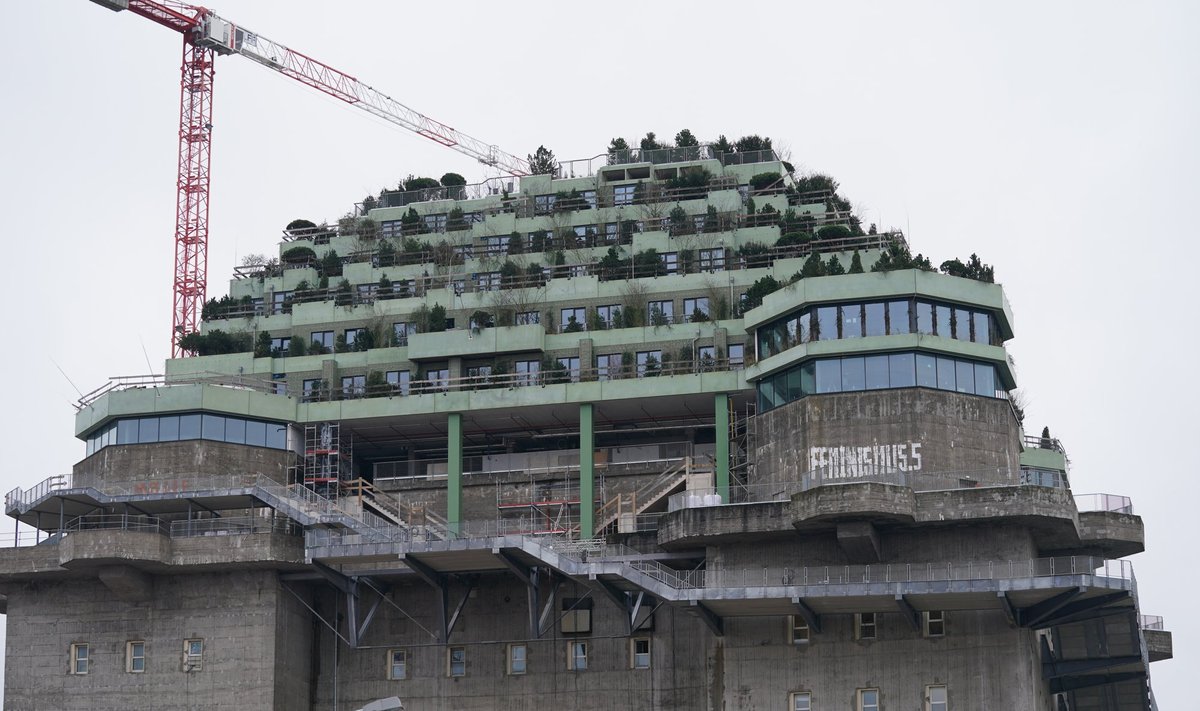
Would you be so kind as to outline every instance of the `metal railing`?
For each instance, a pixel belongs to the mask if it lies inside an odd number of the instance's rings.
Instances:
[[[206,519],[180,520],[170,521],[170,538],[181,538],[209,536],[243,535],[269,533],[277,533],[287,535],[298,535],[302,529],[294,521],[286,517],[270,518],[259,516],[243,516]]]
[[[169,525],[159,517],[139,514],[93,514],[72,519],[66,522],[64,530],[68,532],[74,532],[100,530],[116,530],[145,532],[169,535],[170,531]]]
[[[1138,614],[1138,620],[1139,628],[1143,630],[1164,630],[1164,617],[1156,615],[1146,615]]]
[[[23,490],[18,486],[6,494],[5,501],[5,510],[9,512],[17,510],[23,513],[36,502],[40,500],[53,491],[70,487],[71,474],[52,475],[27,490]]]
[[[1061,454],[1066,455],[1065,449],[1059,439],[1055,438],[1043,437],[1028,435],[1023,435],[1023,444],[1025,448],[1035,448],[1049,450],[1057,452]]]
[[[1112,512],[1132,515],[1134,512],[1131,497],[1117,495],[1098,493],[1074,495],[1074,499],[1079,512]]]
[[[113,377],[105,384],[81,396],[74,405],[77,412],[89,406],[102,396],[110,392],[129,389],[141,389],[182,385],[204,384],[273,394],[276,390],[275,382],[220,373],[210,372],[183,377],[173,377],[168,380],[165,375],[155,374]]]

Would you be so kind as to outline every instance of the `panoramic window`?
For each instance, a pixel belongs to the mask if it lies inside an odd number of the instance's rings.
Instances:
[[[125,444],[143,444],[201,439],[282,449],[286,448],[286,426],[281,424],[212,414],[190,414],[120,419],[91,434],[86,441],[88,456],[110,445]],[[306,382],[305,398],[317,399],[321,380],[315,379]]]

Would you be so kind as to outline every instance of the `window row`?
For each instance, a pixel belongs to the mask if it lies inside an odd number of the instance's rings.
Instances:
[[[68,673],[72,675],[87,675],[93,671],[93,655],[90,643],[74,643],[70,645]],[[144,673],[147,668],[147,643],[143,640],[130,640],[125,644],[125,673]],[[204,640],[200,639],[184,639],[183,644],[181,670],[186,673],[202,670]]]
[[[949,711],[948,694],[946,685],[937,684],[924,686],[923,711]],[[880,711],[884,709],[882,692],[877,688],[860,688],[855,691],[855,711]],[[815,697],[813,691],[796,691],[790,693],[788,699],[788,710],[793,711],[816,711],[821,708],[841,708],[838,702],[823,707],[815,704]]]
[[[1001,342],[992,315],[985,311],[919,299],[897,300],[807,307],[757,328],[757,338],[760,358],[765,358],[809,342],[915,333],[999,346]]]
[[[394,648],[387,650],[387,678],[391,680],[403,680],[414,678],[413,657],[408,649]],[[504,662],[506,675],[524,675],[530,671],[530,647],[524,643],[513,643],[506,646]],[[587,671],[591,642],[584,640],[571,640],[566,643],[564,660],[568,671]],[[651,669],[652,642],[650,638],[630,638],[628,650],[628,669]],[[453,678],[468,676],[468,651],[466,646],[451,646],[446,649],[444,671],[445,676]]]
[[[854,640],[867,641],[878,639],[879,622],[878,613],[855,613],[854,618]],[[921,612],[922,636],[926,638],[938,638],[946,635],[946,612],[938,610]],[[811,630],[806,620],[799,616],[788,616],[788,641],[794,645],[807,645],[811,639]]]
[[[210,414],[193,413],[187,414],[120,419],[113,422],[89,436],[86,441],[88,456],[110,445],[153,443],[200,439],[280,449],[287,449],[287,426],[283,424]]]
[[[759,381],[757,387],[759,413],[810,395],[910,387],[925,387],[989,397],[1003,397],[993,365],[943,356],[920,353],[905,352],[879,355],[828,358],[811,360]]]

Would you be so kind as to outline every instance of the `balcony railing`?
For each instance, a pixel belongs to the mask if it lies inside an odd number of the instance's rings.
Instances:
[[[1145,630],[1164,630],[1164,617],[1155,615],[1142,615],[1138,615],[1139,628]]]
[[[1077,508],[1080,512],[1111,512],[1132,515],[1134,512],[1131,497],[1099,493],[1081,494],[1074,497]]]
[[[1025,435],[1023,438],[1023,444],[1025,448],[1032,448],[1043,449],[1057,452],[1061,454],[1066,455],[1065,449],[1059,439],[1054,438]]]

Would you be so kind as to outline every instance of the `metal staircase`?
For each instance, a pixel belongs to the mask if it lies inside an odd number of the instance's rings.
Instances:
[[[658,476],[635,491],[614,496],[598,509],[596,514],[595,534],[599,536],[618,531],[623,516],[636,516],[646,512],[686,486],[689,479],[694,474],[710,471],[693,467],[692,457],[687,456]],[[574,527],[573,532],[578,533],[578,527]]]

